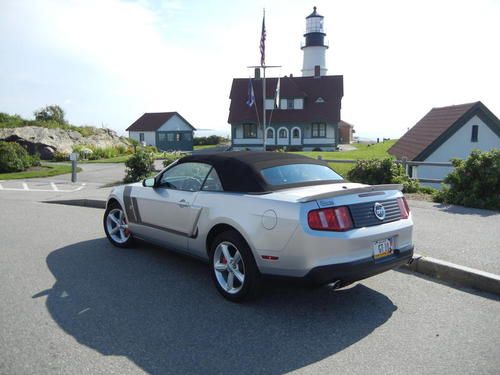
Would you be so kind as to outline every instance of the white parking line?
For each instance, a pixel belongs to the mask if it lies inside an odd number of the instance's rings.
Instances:
[[[59,189],[56,184],[52,182],[50,183],[51,189],[37,189],[29,188],[28,184],[24,182],[22,184],[22,188],[15,188],[5,187],[0,184],[0,190],[5,191],[18,191],[39,192],[50,192],[65,193],[69,193],[79,191],[83,189],[87,183],[83,183],[79,186],[75,188],[70,190],[64,189]]]

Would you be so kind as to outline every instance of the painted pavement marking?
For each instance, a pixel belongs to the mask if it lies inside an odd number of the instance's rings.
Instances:
[[[6,187],[3,185],[7,181],[0,181],[0,191],[17,191],[40,192],[50,192],[65,193],[69,193],[79,191],[83,189],[86,185],[86,183],[82,183],[81,185],[76,187],[72,189],[63,189],[59,188],[55,182],[49,182],[50,189],[42,188],[30,188],[27,182],[22,182],[21,185],[23,187]],[[38,187],[41,184],[37,183]]]

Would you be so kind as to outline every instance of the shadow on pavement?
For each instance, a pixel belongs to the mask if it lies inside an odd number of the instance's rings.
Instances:
[[[480,209],[467,207],[453,205],[441,204],[435,204],[436,208],[443,212],[454,214],[473,216],[489,217],[494,216],[500,215],[500,212],[498,211],[484,209]]]
[[[103,238],[78,243],[53,251],[47,258],[48,267],[57,280],[52,289],[37,293],[33,298],[47,295],[47,308],[60,327],[79,342],[105,355],[118,355],[127,357],[145,371],[153,374],[174,373],[284,373],[321,360],[346,348],[362,339],[390,318],[396,307],[387,297],[361,284],[346,290],[333,292],[325,288],[313,290],[272,284],[268,287],[260,300],[249,304],[238,305],[226,301],[220,297],[213,286],[205,264],[147,245],[141,245],[135,250],[116,249]]]

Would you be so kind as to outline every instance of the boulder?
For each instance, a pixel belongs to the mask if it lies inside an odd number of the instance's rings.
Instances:
[[[55,152],[70,153],[75,145],[89,145],[100,148],[109,147],[115,147],[121,145],[126,147],[131,145],[126,137],[119,137],[113,130],[107,129],[96,128],[93,135],[86,137],[82,136],[79,132],[66,130],[58,128],[52,129],[34,126],[25,126],[27,127],[9,128],[0,128],[0,140],[11,141],[17,142],[24,146],[30,154],[39,153],[41,158],[45,160],[52,159]]]

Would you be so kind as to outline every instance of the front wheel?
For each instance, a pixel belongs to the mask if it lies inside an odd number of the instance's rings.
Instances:
[[[118,247],[130,247],[133,241],[133,238],[128,228],[128,223],[122,208],[118,203],[113,202],[109,204],[105,212],[103,220],[104,228],[107,237],[110,242],[114,245]]]
[[[230,231],[219,234],[212,243],[210,254],[210,262],[212,279],[217,289],[222,296],[231,301],[235,302],[239,302],[251,299],[256,297],[260,290],[261,277],[250,249],[245,240],[236,231]]]

